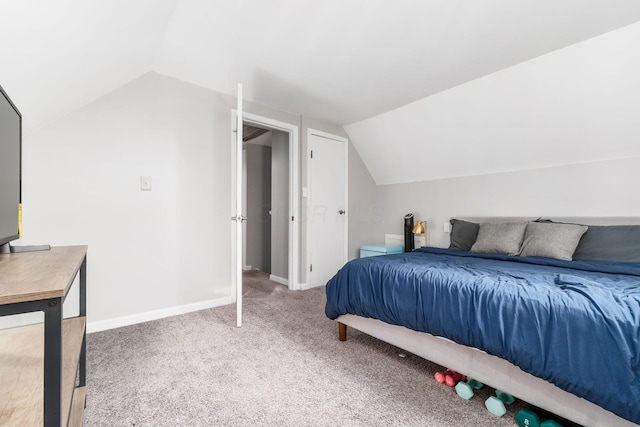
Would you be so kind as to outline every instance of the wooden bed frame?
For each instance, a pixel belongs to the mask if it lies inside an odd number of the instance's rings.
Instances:
[[[638,425],[622,418],[595,404],[561,389],[549,382],[522,371],[519,367],[503,359],[486,353],[478,349],[458,344],[448,339],[390,324],[375,319],[346,314],[337,318],[340,341],[346,341],[348,326],[409,352],[478,380],[490,386],[504,391],[524,401],[587,427],[633,427]],[[640,224],[640,217],[610,217],[596,218],[576,217],[566,218],[551,217],[555,221],[593,225]],[[508,217],[510,218],[456,217],[467,221],[485,222],[529,221],[536,218]]]

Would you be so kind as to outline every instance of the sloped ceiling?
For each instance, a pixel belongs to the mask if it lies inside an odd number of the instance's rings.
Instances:
[[[257,103],[341,125],[355,124],[346,128],[377,183],[424,179],[427,175],[385,176],[379,163],[385,145],[390,142],[374,136],[374,123],[367,120],[416,101],[423,100],[463,84],[585,40],[640,21],[640,0],[411,0],[323,0],[128,0],[23,0],[3,3],[0,18],[0,83],[22,111],[26,127],[37,128],[84,105],[150,70],[232,95],[238,82],[244,83],[246,98]]]
[[[550,167],[640,156],[640,129],[638,122],[640,103],[640,23],[636,23],[474,80],[377,116],[344,127],[377,184],[389,184]]]
[[[180,0],[154,64],[155,71],[232,94],[238,81],[243,82],[247,99],[284,110],[342,125],[362,120],[535,57],[640,20],[640,1],[634,0],[425,0],[366,0],[352,1],[336,0],[214,1]]]
[[[177,0],[99,0],[95,1],[75,0],[22,0],[18,1],[3,1],[0,10],[0,83],[21,111],[26,129],[37,128],[98,98],[146,72],[151,70],[157,51],[177,4]]]

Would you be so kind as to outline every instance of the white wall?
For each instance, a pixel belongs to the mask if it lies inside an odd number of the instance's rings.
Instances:
[[[640,130],[637,119],[640,103],[640,24],[635,24],[511,67],[370,119],[344,127],[378,185],[373,209],[381,214],[368,219],[376,232],[376,240],[381,241],[385,233],[402,234],[402,217],[412,211],[418,220],[428,220],[429,244],[437,246],[449,246],[449,236],[443,232],[443,223],[453,216],[578,216],[640,216],[640,198],[635,196],[634,186],[640,179]]]
[[[230,107],[225,99],[207,90],[150,72],[36,133],[25,135],[23,149],[24,243],[48,243],[53,245],[88,244],[88,320],[94,322],[178,306],[210,301],[230,294],[230,253],[228,245],[230,233]],[[140,191],[140,175],[152,176],[152,192]]]
[[[246,186],[247,190],[246,213],[246,260],[245,265],[251,266],[252,269],[258,269],[265,272],[271,272],[271,221],[269,213],[271,206],[271,198],[272,148],[267,145],[245,144],[245,150],[247,177]]]
[[[346,130],[376,182],[380,185],[521,170],[636,156],[640,155],[640,130],[637,119],[640,103],[640,22],[603,35],[533,59],[361,122],[346,126]]]
[[[111,327],[213,305],[232,302],[230,242],[231,233],[231,111],[235,106],[235,98],[154,73],[148,73],[42,129],[25,132],[23,146],[23,178],[24,238],[18,244],[48,243],[54,245],[88,244],[88,316],[95,329]],[[246,112],[301,126],[302,117],[246,102]],[[152,176],[152,192],[139,191],[141,175]],[[308,119],[315,128],[339,132],[339,128]],[[303,263],[306,246],[301,246]]]
[[[378,186],[377,205],[382,212],[382,219],[376,226],[378,234],[391,233],[402,234],[402,217],[409,212],[413,212],[417,219],[428,221],[429,245],[444,247],[449,246],[449,235],[443,232],[443,223],[454,217],[466,216],[471,217],[583,217],[593,216],[640,217],[640,200],[635,189],[636,183],[640,181],[640,156],[626,159],[604,161],[531,170],[401,184]]]
[[[272,131],[271,142],[272,146],[271,157],[272,162],[271,167],[271,247],[271,274],[282,279],[288,279],[288,239],[289,232],[288,228],[289,224],[289,135],[281,131]]]
[[[384,244],[384,235],[379,233],[378,229],[383,219],[384,211],[377,201],[378,188],[372,178],[353,145],[349,142],[349,230],[348,253],[349,259],[359,258],[359,248],[364,245],[371,244]]]

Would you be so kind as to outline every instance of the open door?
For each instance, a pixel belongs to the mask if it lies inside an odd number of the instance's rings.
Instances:
[[[236,121],[235,126],[236,131],[235,146],[235,155],[236,165],[235,170],[236,174],[235,179],[235,200],[234,215],[231,220],[235,222],[235,243],[234,272],[232,275],[233,286],[236,291],[237,327],[242,327],[242,296],[243,292],[242,288],[243,238],[243,221],[247,220],[242,214],[243,206],[243,139],[242,84],[238,84]]]

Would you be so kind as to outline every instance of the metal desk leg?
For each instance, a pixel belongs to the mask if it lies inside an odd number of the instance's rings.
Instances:
[[[55,298],[47,301],[47,307],[44,311],[45,318],[44,321],[44,423],[45,427],[60,427],[62,422],[61,413],[61,396],[62,388],[61,384],[62,372],[62,347],[63,315],[62,298]]]
[[[87,259],[86,255],[80,268],[79,277],[80,306],[79,315],[82,316],[86,316],[86,279]],[[85,325],[85,331],[83,335],[78,369],[79,371],[79,387],[86,386],[86,323]]]

